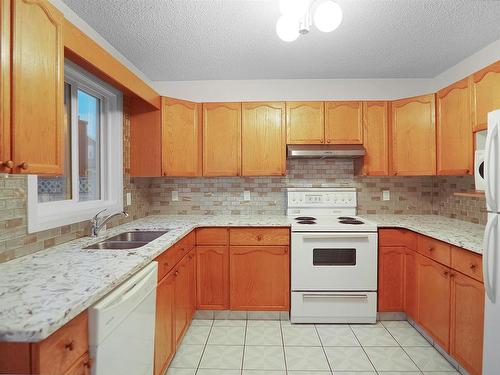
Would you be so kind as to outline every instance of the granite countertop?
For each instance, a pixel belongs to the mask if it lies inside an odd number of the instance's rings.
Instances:
[[[122,225],[103,232],[101,236],[94,238],[85,237],[30,255],[0,264],[0,341],[23,342],[38,342],[47,337],[107,294],[149,263],[166,249],[197,227],[214,226],[289,226],[291,221],[284,215],[265,215],[243,216],[218,215],[216,216],[151,216]],[[483,226],[438,216],[424,215],[362,215],[366,219],[376,223],[381,227],[403,227],[442,240],[478,253],[482,252],[482,238]],[[83,250],[84,247],[119,233],[132,229],[155,230],[169,229],[168,233],[140,248],[125,251],[107,250]]]

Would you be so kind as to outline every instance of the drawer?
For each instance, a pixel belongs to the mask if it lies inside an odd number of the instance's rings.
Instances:
[[[453,246],[451,256],[451,267],[456,270],[481,282],[483,282],[482,257],[481,255]]]
[[[290,234],[288,228],[230,228],[230,245],[237,245],[289,245],[289,238]]]
[[[291,292],[291,308],[290,319],[292,323],[375,323],[377,311],[377,292]]]
[[[169,248],[156,258],[156,260],[158,263],[158,280],[160,280],[167,275],[170,271],[182,257],[182,254],[176,249],[175,245]]]
[[[451,266],[451,245],[447,244],[447,243],[424,236],[418,236],[418,244],[417,249],[419,253],[447,266]]]
[[[39,358],[33,363],[34,373],[47,374],[63,374],[78,360],[89,350],[88,339],[88,316],[86,311],[85,311],[47,338],[41,342],[33,345],[32,358]]]
[[[174,245],[172,246],[182,253],[181,257],[188,253],[190,250],[194,248],[196,242],[196,238],[195,231],[192,231],[180,240]]]
[[[227,245],[229,241],[229,233],[227,228],[200,228],[196,230],[196,245]]]
[[[378,241],[379,241],[379,246],[403,246],[412,250],[417,250],[417,239],[418,235],[411,231],[404,229],[400,229],[392,228],[390,229],[380,229]]]

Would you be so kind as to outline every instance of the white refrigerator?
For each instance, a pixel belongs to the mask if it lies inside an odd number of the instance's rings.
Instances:
[[[488,127],[485,152],[485,162],[486,200],[488,215],[488,221],[486,226],[484,240],[483,263],[484,284],[486,293],[485,302],[484,341],[483,366],[483,375],[496,375],[500,374],[500,248],[500,140],[499,136],[500,120],[500,110],[488,113]]]

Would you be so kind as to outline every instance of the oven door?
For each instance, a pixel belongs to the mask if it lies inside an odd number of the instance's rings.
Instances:
[[[377,291],[377,233],[361,233],[293,232],[291,247],[291,285],[293,291]]]

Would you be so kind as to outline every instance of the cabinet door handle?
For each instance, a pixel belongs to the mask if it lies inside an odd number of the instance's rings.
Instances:
[[[65,345],[65,349],[68,351],[73,351],[74,349],[74,343],[75,342],[71,341]]]
[[[263,239],[263,236],[259,234],[258,236],[257,234],[257,240],[260,241]]]
[[[331,140],[329,139],[328,138],[327,143],[331,143]]]
[[[434,247],[430,246],[429,246],[428,250],[430,251],[428,252],[432,252],[436,249]]]
[[[9,160],[2,163],[2,165],[6,168],[12,169],[14,166],[14,162],[11,160]]]
[[[443,275],[446,277],[448,277],[449,273],[448,271],[444,271]]]
[[[178,269],[176,272],[175,270],[174,276],[177,277],[179,273]]]
[[[477,264],[473,263],[470,264],[470,269],[473,270],[475,270],[477,266]]]
[[[27,170],[29,168],[29,164],[26,162],[24,162],[20,164],[19,167],[20,168],[24,170]]]

